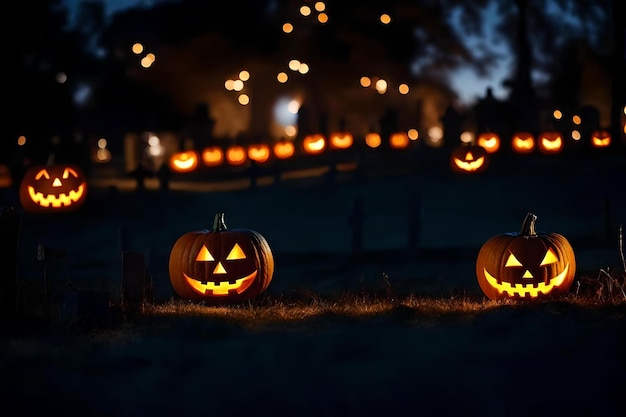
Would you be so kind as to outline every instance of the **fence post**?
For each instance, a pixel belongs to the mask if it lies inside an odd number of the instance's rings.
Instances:
[[[21,219],[12,206],[0,207],[0,268],[3,278],[0,282],[0,310],[2,315],[15,313],[17,306],[17,261],[18,255],[19,235],[21,227]]]
[[[151,293],[152,289],[151,282],[147,273],[145,265],[144,255],[138,252],[132,251],[123,251],[122,256],[123,272],[122,270],[121,302],[122,310],[130,316],[135,316],[144,312],[145,305]]]

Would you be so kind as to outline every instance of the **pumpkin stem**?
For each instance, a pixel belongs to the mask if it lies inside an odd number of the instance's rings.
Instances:
[[[532,213],[528,212],[522,224],[521,230],[520,231],[520,235],[525,236],[536,236],[537,234],[535,228],[535,223],[537,219],[537,216]]]
[[[226,231],[227,227],[224,220],[224,213],[217,213],[214,218],[214,221],[212,230],[213,232],[217,232]]]

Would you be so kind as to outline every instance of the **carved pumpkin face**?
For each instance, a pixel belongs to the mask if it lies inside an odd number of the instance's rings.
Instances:
[[[495,153],[500,147],[500,138],[498,134],[494,132],[484,132],[478,135],[476,144],[483,147],[488,153]]]
[[[305,152],[309,154],[320,154],[325,149],[326,145],[326,140],[323,134],[316,133],[316,134],[307,135],[303,139],[302,145]]]
[[[511,142],[511,146],[513,150],[517,153],[522,154],[527,154],[532,153],[535,148],[535,140],[532,134],[528,132],[516,132],[512,137]]]
[[[482,172],[487,168],[488,162],[488,156],[487,152],[483,147],[476,145],[461,145],[454,149],[451,154],[450,161],[450,166],[454,172],[463,173],[471,173]]]
[[[611,142],[611,133],[606,130],[596,130],[592,132],[591,139],[591,143],[593,147],[601,148],[608,147]]]
[[[83,172],[78,166],[70,165],[53,165],[51,166],[35,166],[28,169],[23,178],[20,185],[20,200],[23,207],[26,211],[43,213],[48,212],[66,212],[76,210],[82,206],[86,199],[88,186],[86,178]]]
[[[254,231],[246,229],[227,229],[222,212],[215,216],[213,229],[186,233],[177,240],[170,253],[169,264],[170,280],[175,291],[181,298],[198,301],[210,301],[218,303],[243,301],[254,297],[265,291],[271,281],[274,268],[273,255],[264,237]]]
[[[335,149],[346,149],[351,147],[353,143],[353,135],[349,132],[341,131],[339,132],[335,132],[331,133],[329,138],[330,146]]]
[[[179,152],[172,154],[169,161],[169,165],[172,171],[184,173],[189,172],[195,170],[198,164],[198,156],[196,152],[191,150],[189,151]]]
[[[551,154],[558,153],[562,150],[563,146],[563,139],[561,133],[557,131],[545,131],[540,134],[537,145],[540,151],[545,154]]]
[[[256,162],[261,163],[265,162],[269,159],[270,155],[270,147],[266,144],[253,144],[248,147],[248,158]]]
[[[478,255],[476,265],[476,273],[480,287],[485,295],[494,300],[507,299],[542,299],[567,294],[575,276],[576,264],[573,250],[566,238],[557,233],[537,234],[534,228],[536,217],[533,213],[528,213],[519,233],[508,233],[492,237],[481,248]]]

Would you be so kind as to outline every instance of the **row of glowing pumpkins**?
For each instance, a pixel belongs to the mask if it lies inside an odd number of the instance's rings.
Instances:
[[[293,157],[296,153],[296,148],[293,140],[283,139],[276,142],[271,146],[265,143],[253,144],[246,147],[242,145],[233,145],[224,149],[219,146],[210,146],[205,148],[199,153],[193,149],[174,153],[170,156],[168,165],[172,171],[184,173],[196,170],[200,164],[200,160],[208,167],[218,166],[226,162],[232,166],[239,166],[250,160],[259,163],[264,163],[272,157],[283,160]],[[557,131],[545,131],[539,135],[537,139],[529,132],[518,132],[511,137],[511,147],[514,152],[521,154],[533,153],[537,148],[541,153],[550,154],[558,153],[563,149],[564,141],[561,133]],[[312,155],[320,154],[328,148],[333,149],[348,149],[354,145],[354,136],[349,132],[333,132],[327,138],[323,134],[318,133],[305,136],[302,141],[302,149],[305,154]],[[490,153],[495,153],[500,149],[502,141],[498,134],[493,132],[482,132],[476,139],[475,144],[480,146]],[[411,139],[406,132],[397,132],[390,135],[389,140],[389,147],[396,149],[403,149],[409,146]],[[611,141],[611,134],[606,130],[598,130],[593,132],[591,139],[592,146],[601,148],[609,146]],[[381,145],[381,136],[377,133],[369,133],[365,138],[365,143],[373,149]]]
[[[212,229],[186,233],[177,239],[170,252],[169,265],[170,282],[180,298],[195,301],[220,302],[239,302],[255,297],[265,291],[271,282],[274,270],[273,254],[265,238],[255,231],[241,228],[231,230],[226,227],[223,213],[218,213],[215,217]],[[566,294],[574,278],[576,265],[573,251],[567,239],[557,233],[539,234],[535,231],[536,216],[528,212],[519,233],[508,233],[493,237],[485,243],[478,254],[476,269],[479,284],[485,295],[492,299],[515,298],[538,298]],[[42,212],[51,210],[70,211],[80,207],[85,200],[87,188],[86,177],[77,167],[56,165],[47,167],[32,167],[25,175],[20,187],[20,201],[27,211]]]
[[[214,304],[235,303],[249,300],[263,293],[271,283],[275,266],[272,252],[266,239],[259,233],[246,228],[228,229],[225,224],[223,212],[215,216],[212,229],[188,232],[179,237],[171,249],[169,259],[169,275],[172,286],[178,296],[183,299]],[[536,233],[535,226],[537,216],[528,212],[519,232],[496,235],[486,241],[478,252],[475,268],[478,283],[484,295],[493,300],[513,299],[520,300],[544,299],[567,295],[575,277],[576,265],[574,251],[566,238],[559,233]]]

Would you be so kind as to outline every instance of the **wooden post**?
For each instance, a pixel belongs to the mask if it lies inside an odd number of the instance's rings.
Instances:
[[[129,315],[133,316],[143,313],[146,303],[151,291],[150,281],[146,271],[144,255],[138,252],[132,251],[122,251],[122,265],[123,263],[121,294],[121,302],[122,310]]]
[[[0,271],[3,279],[0,282],[0,312],[2,315],[15,313],[17,306],[17,264],[19,239],[19,235],[21,227],[21,219],[12,206],[0,207]]]

